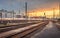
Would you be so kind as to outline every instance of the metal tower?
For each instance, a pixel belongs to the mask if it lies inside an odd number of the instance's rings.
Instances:
[[[27,12],[27,2],[25,2],[25,15],[26,19],[28,19]]]

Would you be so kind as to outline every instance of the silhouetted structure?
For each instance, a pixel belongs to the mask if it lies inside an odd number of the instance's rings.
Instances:
[[[27,12],[27,2],[25,2],[25,13],[26,19],[28,19]]]

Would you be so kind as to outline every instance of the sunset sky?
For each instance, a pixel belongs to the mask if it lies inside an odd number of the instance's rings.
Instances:
[[[21,13],[24,13],[25,11],[25,4],[23,3],[27,2],[27,7],[28,5],[27,9],[28,7],[28,12],[29,14],[27,15],[32,16],[44,16],[43,12],[44,13],[45,12],[47,17],[54,17],[52,16],[53,14],[53,9],[54,7],[56,17],[58,17],[59,13],[59,3],[60,1],[58,0],[0,0],[0,9],[13,10],[15,10],[16,13],[19,14],[18,11],[20,10]]]

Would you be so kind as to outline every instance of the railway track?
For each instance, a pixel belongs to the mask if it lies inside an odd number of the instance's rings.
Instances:
[[[1,33],[0,34],[0,38],[23,38],[29,35],[40,28],[40,30],[42,26],[43,27],[47,24],[49,23],[47,22],[43,22],[36,24],[32,24],[32,25],[21,28],[20,28],[13,30]]]
[[[57,21],[53,21],[53,22],[60,31],[60,23]]]
[[[60,21],[52,21],[56,26],[60,33]]]
[[[56,27],[60,30],[60,24],[59,23],[55,23]]]
[[[26,23],[22,24],[12,25],[8,26],[0,27],[0,33],[5,32],[10,30],[14,30],[15,29],[25,27],[33,24],[40,23],[38,22],[34,22],[32,23]]]

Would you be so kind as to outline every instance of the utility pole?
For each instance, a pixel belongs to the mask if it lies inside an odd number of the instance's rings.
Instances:
[[[20,11],[19,9],[19,13],[20,15]]]
[[[60,17],[60,1],[59,3],[59,19]]]
[[[2,13],[0,13],[1,19],[1,24],[2,22]]]
[[[7,10],[3,10],[5,11],[5,18],[7,18]]]
[[[19,17],[20,15],[20,9],[19,11]]]
[[[12,9],[12,18],[14,21],[14,15],[15,13],[13,7],[13,3],[11,3]]]
[[[7,12],[5,12],[5,18],[7,18]]]
[[[13,11],[13,21],[14,19],[14,9]]]
[[[55,17],[55,8],[53,8],[53,20]]]

